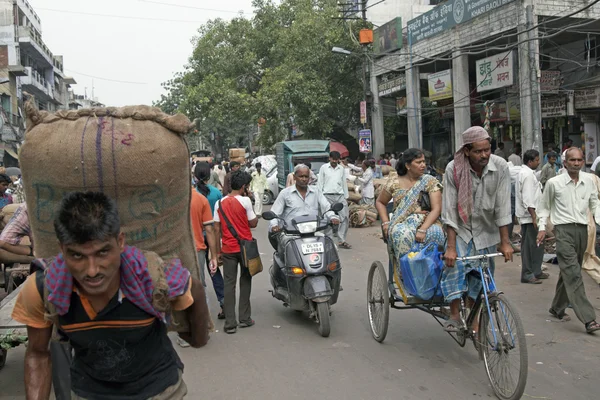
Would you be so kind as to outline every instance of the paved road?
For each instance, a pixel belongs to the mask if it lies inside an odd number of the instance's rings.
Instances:
[[[188,385],[190,399],[323,399],[385,399],[394,398],[406,400],[489,398],[494,396],[488,384],[484,368],[472,346],[458,347],[431,317],[418,311],[391,311],[389,332],[385,342],[381,345],[371,338],[366,310],[366,284],[368,268],[373,260],[386,258],[384,247],[378,236],[379,228],[350,229],[349,242],[354,245],[354,251],[342,250],[343,280],[344,291],[340,294],[340,301],[334,308],[331,337],[323,338],[318,335],[316,325],[303,316],[286,309],[268,293],[268,273],[263,273],[255,278],[253,290],[253,317],[257,322],[256,326],[238,331],[234,336],[222,333],[222,322],[217,323],[219,332],[213,334],[207,347],[198,350],[178,348],[186,367],[184,377]],[[557,266],[548,266],[552,277],[542,285],[524,285],[519,283],[519,258],[514,263],[497,265],[497,282],[520,311],[528,336],[529,362],[529,377],[524,399],[596,399],[600,374],[600,335],[586,335],[580,322],[551,322],[547,314],[557,276]],[[0,397],[4,399],[23,399],[22,381],[23,351],[22,347],[9,352],[7,364],[0,374]],[[264,261],[268,266],[271,249],[266,240],[265,222],[261,221],[255,233],[265,254]],[[586,276],[587,293],[596,308],[600,310],[600,289]],[[216,301],[211,296],[212,308],[216,315]]]

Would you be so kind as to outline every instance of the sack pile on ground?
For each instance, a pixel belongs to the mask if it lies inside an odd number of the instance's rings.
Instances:
[[[101,191],[114,199],[118,205],[122,230],[126,237],[126,243],[142,250],[156,252],[164,261],[177,257],[196,279],[200,277],[190,218],[191,183],[191,170],[189,166],[189,151],[184,137],[193,126],[184,115],[169,116],[155,107],[137,106],[59,111],[54,114],[37,110],[32,101],[26,102],[27,126],[26,139],[19,154],[31,227],[36,248],[36,256],[45,258],[55,256],[59,250],[53,226],[53,221],[64,194],[75,191]],[[189,331],[184,312],[174,313],[173,331]]]
[[[349,221],[351,227],[362,227],[369,226],[378,219],[378,215],[377,211],[374,206],[366,205],[359,205],[353,204],[349,206]]]

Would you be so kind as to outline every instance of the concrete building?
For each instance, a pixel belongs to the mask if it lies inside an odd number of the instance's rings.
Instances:
[[[39,108],[51,111],[68,108],[68,88],[77,82],[64,74],[62,56],[55,56],[42,41],[41,21],[27,0],[0,0],[0,93],[2,121],[0,147],[0,162],[7,166],[16,164],[17,151],[22,141],[25,127],[22,104],[24,91],[33,95]]]
[[[91,98],[87,97],[87,95],[78,95],[71,91],[69,93],[68,109],[73,110],[84,108],[102,108],[106,107],[104,104],[99,102],[97,97]]]
[[[401,48],[375,57],[372,67],[371,90],[373,94],[373,130],[383,126],[384,118],[397,118],[405,124],[403,130],[390,147],[400,151],[408,147],[421,147],[433,152],[435,158],[444,158],[461,146],[461,132],[473,125],[486,125],[494,138],[493,146],[502,141],[508,151],[520,142],[524,151],[532,148],[542,151],[552,143],[558,146],[568,137],[586,149],[586,162],[591,163],[598,154],[600,107],[600,80],[596,36],[600,29],[600,5],[583,0],[449,0],[403,24],[403,39]]]

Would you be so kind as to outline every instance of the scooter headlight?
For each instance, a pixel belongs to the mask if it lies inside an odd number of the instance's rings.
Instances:
[[[307,222],[299,223],[297,224],[297,228],[301,235],[302,234],[307,234],[316,232],[318,226],[317,221],[309,221],[311,222]]]

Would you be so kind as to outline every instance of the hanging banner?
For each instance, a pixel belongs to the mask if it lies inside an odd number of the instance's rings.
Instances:
[[[482,59],[476,61],[476,74],[477,92],[481,92],[485,91],[513,85],[515,83],[514,78],[514,62],[513,51],[501,53]]]
[[[509,118],[510,121],[520,121],[521,116],[520,107],[520,99],[517,97],[508,97],[507,100],[507,106]]]
[[[405,97],[400,97],[396,99],[396,114],[399,115],[406,115],[407,113],[407,98]]]
[[[367,129],[365,130],[360,130],[358,134],[359,140],[359,152],[364,153],[370,153],[372,150],[372,143],[371,130]]]
[[[402,19],[398,17],[393,20],[382,25],[378,28],[374,30],[374,39],[373,43],[374,53],[377,55],[397,50],[402,48],[403,41],[402,28]]]
[[[361,124],[365,124],[366,123],[367,115],[367,110],[366,101],[361,101],[360,104],[360,122]]]
[[[451,69],[428,75],[429,100],[434,101],[445,99],[453,98],[452,86],[452,82]]]

